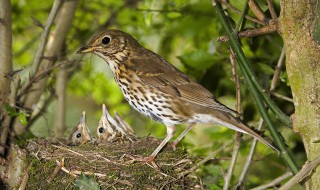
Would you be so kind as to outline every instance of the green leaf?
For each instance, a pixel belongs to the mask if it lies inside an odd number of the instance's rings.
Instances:
[[[76,183],[74,183],[77,188],[78,186],[80,190],[100,190],[100,186],[99,185],[94,178],[88,177],[83,174],[81,174],[79,178],[74,182]]]
[[[9,105],[5,105],[4,110],[5,108],[5,111],[10,115],[8,116],[13,117],[19,115],[19,113],[15,111],[17,110],[13,109],[15,108]]]
[[[24,112],[20,112],[18,116],[18,120],[21,124],[26,126],[28,123],[27,118],[28,114]]]
[[[265,74],[269,75],[273,75],[274,73],[274,69],[268,65],[266,64],[258,64],[259,69]]]
[[[209,68],[215,64],[216,60],[213,54],[211,54],[205,51],[194,51],[196,52],[192,52],[184,54],[178,57],[182,63],[188,67],[190,67],[197,70],[204,70],[208,68]]]
[[[168,14],[167,12],[167,17],[171,19],[174,19],[182,16],[183,15],[179,12],[169,12]]]

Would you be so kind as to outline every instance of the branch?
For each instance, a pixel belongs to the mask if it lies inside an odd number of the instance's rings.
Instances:
[[[238,184],[236,185],[236,189],[238,189],[238,187],[241,187],[243,183],[245,177],[249,169],[249,167],[251,163],[253,156],[254,155],[257,142],[257,140],[258,139],[254,138],[250,149],[249,154],[244,164],[242,171],[240,175]],[[257,130],[261,130],[262,128],[263,123],[263,119],[261,117],[259,123]]]
[[[232,11],[235,12],[240,15],[243,13],[238,9],[229,4],[227,1],[221,0],[216,0],[225,6]],[[263,25],[267,25],[267,23],[261,21],[255,18],[248,15],[244,15],[245,18],[253,22]]]
[[[272,80],[271,84],[270,91],[271,92],[275,90],[279,80],[281,72],[282,67],[283,67],[285,55],[285,47],[283,47],[281,53],[281,54],[276,67]]]
[[[251,29],[239,32],[237,36],[240,38],[251,37],[263,35],[272,33],[277,31],[277,26],[275,24],[271,24],[273,25],[270,25],[255,29]],[[229,37],[226,35],[218,37],[217,41],[220,42],[225,42],[229,40]]]
[[[273,180],[266,184],[261,185],[251,189],[252,190],[263,190],[274,187],[284,180],[293,175],[292,174],[291,172],[286,172],[286,173]]]
[[[235,141],[232,153],[232,156],[231,161],[229,166],[228,171],[224,178],[224,184],[223,188],[224,190],[228,190],[229,188],[230,183],[235,166],[237,158],[239,153],[241,141],[241,134],[240,132],[236,132],[235,137]],[[236,98],[237,102],[236,107],[236,111],[241,114],[242,110],[241,109],[241,97],[240,86],[239,77],[237,76],[236,69],[235,58],[236,60],[234,53],[231,48],[230,59],[230,60],[232,67],[232,72],[234,79],[236,87]]]
[[[4,104],[8,101],[8,97],[10,90],[10,79],[6,78],[5,75],[12,72],[12,39],[11,18],[11,5],[10,0],[4,0],[0,1],[0,40],[1,44],[0,49],[0,85],[1,89],[0,94],[0,108],[2,108]],[[2,119],[2,113],[3,109],[0,109],[0,119]]]
[[[269,11],[273,20],[276,20],[277,19],[277,15],[274,8],[272,1],[273,0],[267,0],[267,4],[268,4]]]
[[[320,163],[320,156],[317,157],[317,158],[310,162],[308,161],[304,164],[301,170],[292,178],[285,184],[280,188],[277,190],[288,190],[292,189],[292,188],[295,184],[299,183],[308,177],[310,177],[315,169],[317,168]]]
[[[249,0],[248,3],[249,6],[257,18],[261,21],[265,23],[267,23],[268,18],[266,17],[261,9],[256,3],[254,0]]]
[[[33,76],[37,71],[44,53],[45,47],[47,43],[47,40],[49,35],[50,29],[56,17],[57,13],[58,13],[63,2],[63,0],[55,0],[53,4],[53,6],[49,14],[46,25],[45,26],[41,35],[41,43],[40,43],[36,53],[35,56],[33,63],[32,74]]]

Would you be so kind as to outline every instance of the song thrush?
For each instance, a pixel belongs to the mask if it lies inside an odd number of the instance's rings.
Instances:
[[[105,105],[106,104],[103,104],[102,109],[102,113],[101,118],[99,122],[99,124],[97,128],[97,133],[98,141],[101,142],[106,142],[104,141],[111,142],[117,141],[122,142],[132,142],[135,140],[135,136],[133,131],[131,127],[116,113],[115,114],[115,119],[110,115]]]
[[[73,129],[69,137],[68,138],[68,145],[73,145],[73,146],[87,143],[88,142],[93,142],[94,140],[94,139],[91,134],[86,121],[86,115],[85,111],[83,111],[81,116],[80,121]]]
[[[237,114],[236,112],[228,108],[215,99],[215,97],[205,88],[191,79],[168,62],[162,57],[140,45],[136,39],[124,32],[117,30],[109,30],[100,33],[91,39],[87,46],[80,48],[77,53],[92,53],[96,54],[106,61],[110,67],[114,75],[115,80],[119,86],[125,98],[133,108],[154,120],[163,123],[167,128],[167,136],[154,151],[151,155],[145,158],[144,161],[153,161],[156,156],[160,151],[174,135],[176,124],[189,123],[189,127],[173,142],[175,146],[191,128],[197,123],[215,123],[252,136],[273,149],[277,150],[274,146],[253,130],[246,126],[240,119],[236,118],[233,114]]]

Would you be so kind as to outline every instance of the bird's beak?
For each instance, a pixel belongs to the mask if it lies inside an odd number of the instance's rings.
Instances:
[[[95,48],[95,47],[86,46],[81,48],[77,51],[77,54],[81,54],[93,52]]]

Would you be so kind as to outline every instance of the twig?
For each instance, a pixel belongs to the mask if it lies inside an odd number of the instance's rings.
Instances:
[[[277,15],[274,8],[272,1],[273,0],[267,0],[268,8],[270,13],[273,20],[276,20],[277,19]]]
[[[310,162],[308,161],[304,164],[301,170],[285,184],[277,190],[287,190],[292,189],[292,186],[302,181],[308,177],[311,176],[314,169],[317,168],[320,163],[320,156],[317,157],[317,158]]]
[[[236,58],[234,53],[232,49],[230,47],[230,61],[232,68],[232,73],[236,88],[236,102],[237,100],[236,106],[236,110],[241,116],[242,110],[241,98],[240,83],[239,78],[237,74],[235,60],[236,62]]]
[[[245,6],[243,10],[241,16],[240,14],[240,19],[239,19],[235,28],[234,31],[235,34],[239,32],[241,30],[242,30],[243,25],[244,17],[248,11],[248,0],[245,1]]]
[[[95,154],[97,157],[102,159],[105,160],[105,161],[116,165],[127,166],[127,164],[122,164],[115,162],[114,162],[109,159],[104,157],[99,154]]]
[[[77,152],[72,150],[65,147],[55,145],[51,145],[54,147],[62,150],[68,151],[77,155],[83,157],[87,159],[87,157]]]
[[[225,150],[228,146],[232,145],[233,141],[234,140],[230,140],[225,143],[218,149],[212,152],[200,161],[197,163],[191,168],[188,171],[181,173],[181,176],[184,176],[189,173],[194,171],[200,167],[200,166],[208,161],[213,158],[219,153]]]
[[[232,175],[236,162],[240,148],[241,140],[241,134],[240,132],[236,132],[234,147],[232,152],[232,156],[228,171],[226,175],[224,177],[224,183],[223,190],[228,190],[229,188],[230,183]]]
[[[277,26],[274,24],[272,24],[270,25],[255,29],[251,29],[239,32],[237,36],[240,38],[248,37],[252,37],[256,36],[263,35],[275,32],[277,31]],[[226,35],[218,37],[217,41],[220,42],[225,42],[229,40],[228,36]]]
[[[31,166],[30,164],[25,171],[25,172],[22,178],[19,188],[19,190],[25,190],[26,188],[29,177],[29,176],[28,172]]]
[[[243,167],[242,171],[240,175],[238,185],[237,183],[236,187],[240,187],[242,184],[247,173],[249,169],[249,167],[251,163],[251,161],[255,152],[256,145],[257,143],[257,139],[254,138],[251,146],[250,151],[246,160]],[[259,123],[257,130],[261,130],[263,124],[263,120],[261,117]]]
[[[258,6],[254,0],[249,0],[248,3],[249,7],[250,7],[254,14],[259,20],[264,22],[267,23],[266,21],[269,19],[264,15],[264,14],[260,7]]]
[[[272,80],[271,84],[270,91],[271,92],[275,90],[279,80],[281,72],[282,67],[284,63],[285,53],[285,47],[283,47],[275,70]]]
[[[85,175],[93,176],[93,175],[97,177],[105,177],[108,175],[104,174],[91,172],[85,172],[87,171],[82,172],[84,171],[74,170],[69,171],[73,174],[78,175],[84,174]]]
[[[70,175],[74,177],[76,177],[78,176],[67,169],[63,166],[62,168],[61,166],[61,170]],[[61,164],[57,159],[56,162],[58,165],[62,165]]]
[[[48,17],[46,24],[41,35],[41,42],[38,48],[33,62],[32,75],[34,75],[38,69],[40,63],[43,56],[43,55],[47,41],[50,30],[51,27],[58,13],[63,2],[63,0],[55,0],[53,4],[53,6]]]
[[[232,153],[232,156],[230,164],[228,170],[227,174],[224,177],[224,184],[223,188],[224,190],[228,190],[229,188],[230,183],[232,175],[236,162],[239,153],[241,141],[241,134],[240,132],[236,132],[235,137],[235,141]],[[241,113],[241,98],[240,85],[239,78],[237,75],[236,71],[235,56],[235,55],[231,48],[230,51],[230,60],[232,67],[232,72],[234,79],[236,87],[236,99],[237,103],[236,106],[236,111],[239,113]]]
[[[49,180],[47,180],[49,184],[51,183],[61,169],[63,166],[64,168],[64,157],[63,159],[62,157],[61,162],[57,163],[57,165],[55,169],[48,179]]]
[[[38,74],[30,78],[30,80],[23,86],[18,95],[18,97],[20,97],[26,94],[29,90],[29,89],[32,85],[34,83],[40,80],[49,74],[53,69],[63,65],[64,64],[68,63],[70,61],[66,61],[62,62],[58,64],[54,65],[50,67]],[[67,66],[66,64],[65,66]]]
[[[228,3],[227,1],[221,0],[216,0],[225,6],[232,11],[235,12],[240,15],[242,14],[242,12],[233,6]],[[249,20],[256,23],[263,25],[267,25],[266,23],[259,20],[255,18],[248,15],[245,15],[244,17]],[[212,2],[214,2],[213,0]]]
[[[277,185],[284,180],[293,175],[292,174],[291,172],[286,172],[286,173],[273,180],[266,184],[261,185],[251,189],[252,190],[264,190],[268,188],[271,188]]]
[[[293,99],[280,94],[275,92],[271,92],[272,95],[278,98],[285,100],[289,102],[294,103]]]

